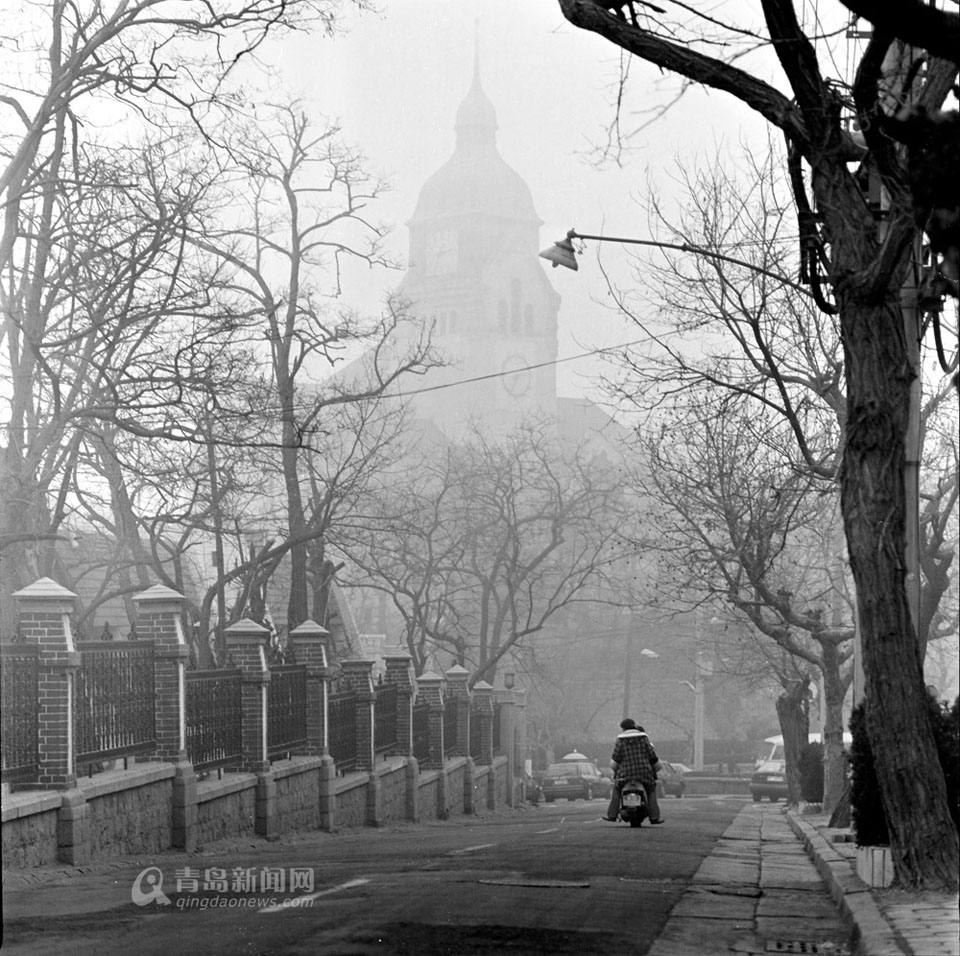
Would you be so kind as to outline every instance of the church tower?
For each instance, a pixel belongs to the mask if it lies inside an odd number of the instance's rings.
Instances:
[[[409,266],[399,290],[412,303],[412,312],[433,327],[433,341],[450,365],[421,378],[418,387],[434,389],[411,396],[417,418],[427,419],[453,437],[474,417],[492,433],[504,433],[530,414],[556,418],[557,323],[560,298],[550,285],[538,257],[540,224],[527,184],[501,157],[496,146],[496,111],[480,85],[479,57],[475,55],[472,85],[456,114],[454,154],[423,185],[409,226]]]

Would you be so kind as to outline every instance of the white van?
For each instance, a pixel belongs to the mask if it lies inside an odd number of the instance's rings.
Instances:
[[[785,771],[785,754],[782,734],[765,738],[763,752],[758,759],[750,784],[750,792],[754,802],[759,802],[766,796],[771,802],[775,802],[781,797],[787,797],[787,787]],[[843,735],[843,744],[848,750],[852,742],[852,735],[846,731]],[[811,743],[821,743],[820,733],[810,733],[807,741]]]

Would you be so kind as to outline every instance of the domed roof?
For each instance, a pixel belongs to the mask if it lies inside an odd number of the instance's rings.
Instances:
[[[494,106],[481,88],[478,58],[475,58],[472,86],[457,111],[455,124],[456,144],[454,154],[422,187],[410,224],[462,215],[485,215],[539,223],[529,188],[522,178],[502,159],[496,147],[497,118]]]

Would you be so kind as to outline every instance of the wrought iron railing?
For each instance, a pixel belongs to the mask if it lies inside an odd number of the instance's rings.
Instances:
[[[73,706],[76,767],[119,757],[149,753],[155,749],[154,679],[153,642],[112,642],[85,642],[78,645],[81,652],[81,666],[76,673]]]
[[[267,742],[268,758],[275,759],[303,748],[307,743],[306,700],[307,672],[304,665],[288,664],[270,667],[270,681],[267,691]]]
[[[474,760],[478,760],[483,756],[481,719],[480,714],[477,710],[471,708],[469,732],[469,751],[470,755]]]
[[[386,753],[396,748],[398,735],[397,708],[397,685],[389,683],[377,685],[374,709],[374,748],[376,753]]]
[[[428,760],[430,756],[430,728],[429,723],[430,705],[424,702],[414,704],[412,723],[413,749],[415,758],[421,762]]]
[[[237,669],[187,671],[185,675],[186,713],[186,746],[188,758],[197,771],[240,764],[242,757],[242,704],[241,671]]]
[[[0,646],[0,698],[2,702],[0,728],[0,760],[3,782],[35,782],[38,774],[38,724],[37,647],[19,644]]]
[[[357,765],[357,698],[353,692],[331,695],[328,701],[328,746],[330,755],[333,759],[338,772],[346,772],[355,769]]]
[[[458,748],[459,704],[457,698],[452,698],[445,701],[444,712],[443,737],[444,743],[444,755],[449,756],[455,754]]]

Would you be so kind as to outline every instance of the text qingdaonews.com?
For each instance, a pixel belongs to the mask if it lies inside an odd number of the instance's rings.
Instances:
[[[314,900],[309,897],[296,897],[279,900],[269,897],[225,897],[221,896],[205,897],[179,897],[174,904],[178,910],[193,909],[204,910],[214,908],[259,908],[269,907],[292,908],[312,906]]]

